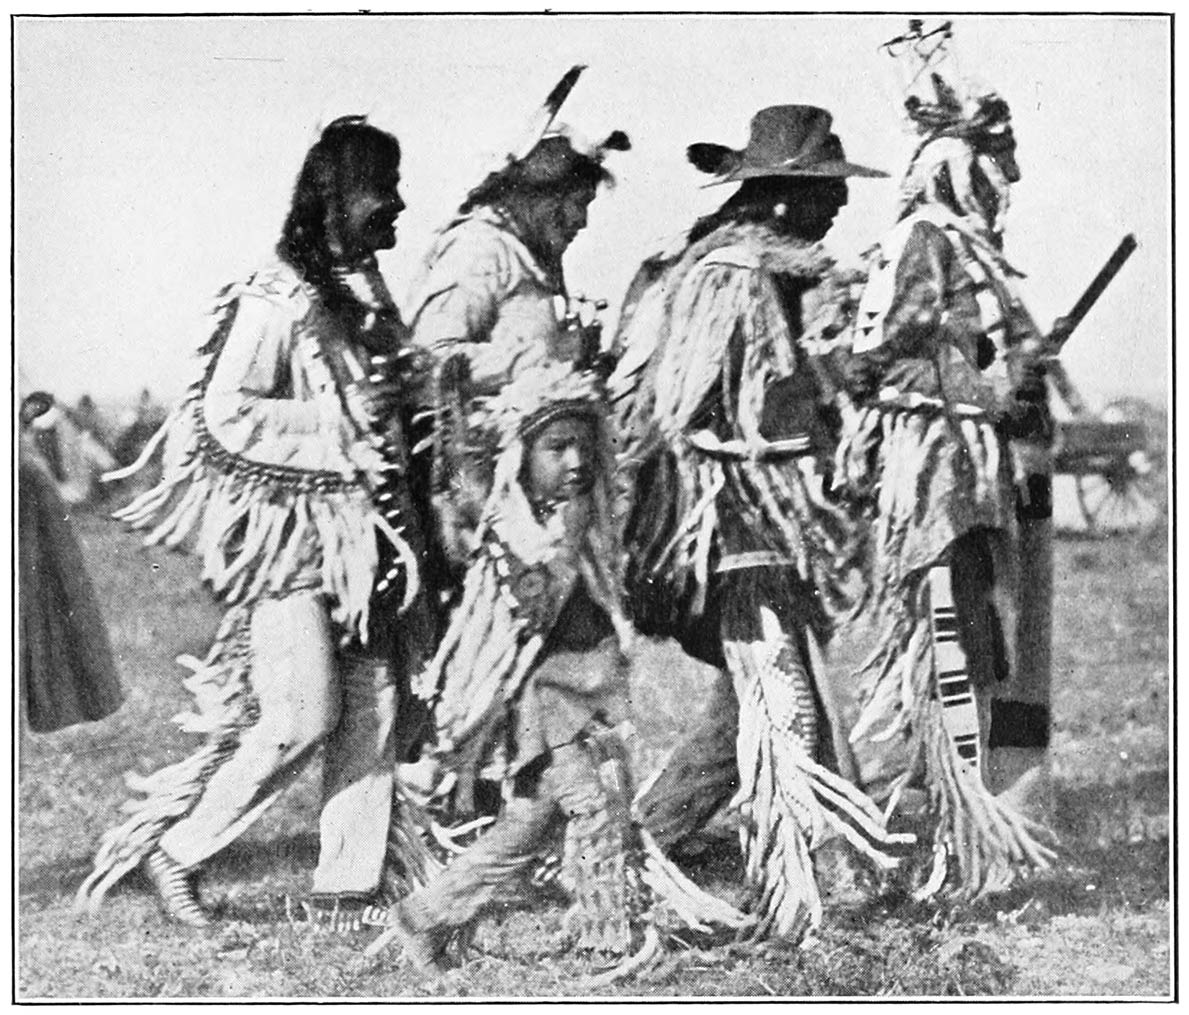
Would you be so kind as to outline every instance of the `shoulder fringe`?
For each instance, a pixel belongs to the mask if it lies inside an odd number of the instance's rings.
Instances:
[[[128,819],[103,835],[91,872],[76,893],[75,909],[95,913],[109,890],[153,851],[166,829],[190,812],[211,777],[238,745],[244,732],[258,720],[258,706],[249,686],[249,610],[229,610],[205,661],[182,655],[177,661],[192,671],[184,684],[194,697],[194,709],[173,718],[182,730],[206,735],[206,742],[192,756],[144,777],[129,771],[124,780],[136,796],[121,806]]]
[[[896,292],[896,272],[913,229],[919,222],[928,222],[943,232],[973,283],[973,292],[979,307],[983,329],[1002,352],[1007,343],[1008,314],[1016,312],[1015,279],[1025,277],[964,220],[952,215],[936,204],[926,204],[896,224],[890,232],[868,252],[868,274],[852,329],[852,348],[855,353],[869,352],[882,346],[885,342],[884,325]]]
[[[399,529],[391,527],[373,503],[368,481],[375,481],[362,465],[354,476],[273,465],[230,452],[208,431],[202,409],[207,384],[234,318],[238,290],[228,289],[214,312],[218,322],[213,335],[199,351],[199,375],[168,422],[162,481],[113,515],[134,529],[149,530],[144,544],[189,549],[202,559],[202,575],[225,602],[233,606],[251,602],[265,594],[284,590],[299,569],[320,561],[321,590],[330,597],[333,620],[365,639],[369,606],[378,564],[378,535],[390,542],[410,576],[410,587],[416,582],[416,557]],[[326,368],[311,345],[317,338],[308,334],[299,339],[298,348],[312,374]]]

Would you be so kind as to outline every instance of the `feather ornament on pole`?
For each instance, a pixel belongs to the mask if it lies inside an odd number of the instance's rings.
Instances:
[[[948,60],[956,62],[950,45],[953,35],[952,22],[947,21],[925,32],[923,19],[910,19],[908,28],[906,32],[882,44],[878,48],[896,61],[896,65],[902,76],[903,86],[906,93],[915,87],[922,76]]]
[[[938,202],[937,188],[948,195],[947,184],[954,192],[944,204],[956,204],[970,224],[985,218],[985,231],[997,238],[1008,207],[1010,185],[1020,177],[1014,158],[1015,145],[1009,103],[994,89],[960,72],[950,22],[925,32],[922,21],[913,20],[908,32],[879,47],[891,58],[900,83],[900,103],[908,130],[920,139],[902,183],[901,217],[925,199]],[[977,165],[993,191],[994,200],[973,191],[969,181],[971,165]]]

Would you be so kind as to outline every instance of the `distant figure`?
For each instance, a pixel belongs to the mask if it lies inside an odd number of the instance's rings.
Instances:
[[[59,496],[71,507],[95,504],[102,496],[99,476],[116,466],[116,461],[97,434],[79,425],[73,411],[57,403],[52,396],[44,392],[35,392],[26,398],[22,411],[22,422],[30,428],[32,435],[31,447],[41,458],[48,473],[56,482]]]
[[[21,708],[30,729],[39,733],[52,732],[74,724],[102,719],[117,710],[123,699],[107,632],[85,565],[84,558],[69,521],[69,508],[63,503],[46,457],[46,449],[54,459],[53,442],[43,439],[54,431],[36,429],[32,424],[53,407],[52,397],[40,392],[29,396],[22,405],[18,463],[18,531],[19,671]]]
[[[109,424],[104,420],[103,415],[92,397],[88,394],[84,393],[69,412],[76,425],[82,430],[90,434],[98,441],[106,447],[111,447],[111,436]]]
[[[143,451],[165,422],[168,414],[166,408],[154,399],[148,389],[143,388],[135,408],[122,414],[118,427],[119,433],[114,442],[113,453],[119,467],[124,470],[137,463]],[[119,490],[124,497],[132,496],[155,485],[161,478],[162,451],[158,446],[146,462],[132,474],[121,479]]]

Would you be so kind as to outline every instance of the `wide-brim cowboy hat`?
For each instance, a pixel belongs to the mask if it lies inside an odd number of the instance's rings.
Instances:
[[[846,161],[840,139],[830,131],[832,115],[819,107],[803,105],[782,105],[762,109],[751,119],[749,143],[743,150],[735,150],[723,145],[708,143],[691,144],[687,150],[689,161],[700,170],[720,177],[706,185],[711,186],[762,177],[858,177],[887,178],[887,172]]]

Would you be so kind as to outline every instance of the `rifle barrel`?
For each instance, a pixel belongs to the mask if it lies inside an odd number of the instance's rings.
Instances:
[[[1068,319],[1072,327],[1076,327],[1088,313],[1121,268],[1137,247],[1137,243],[1134,234],[1127,234],[1119,244],[1111,256],[1084,292],[1068,315]]]

